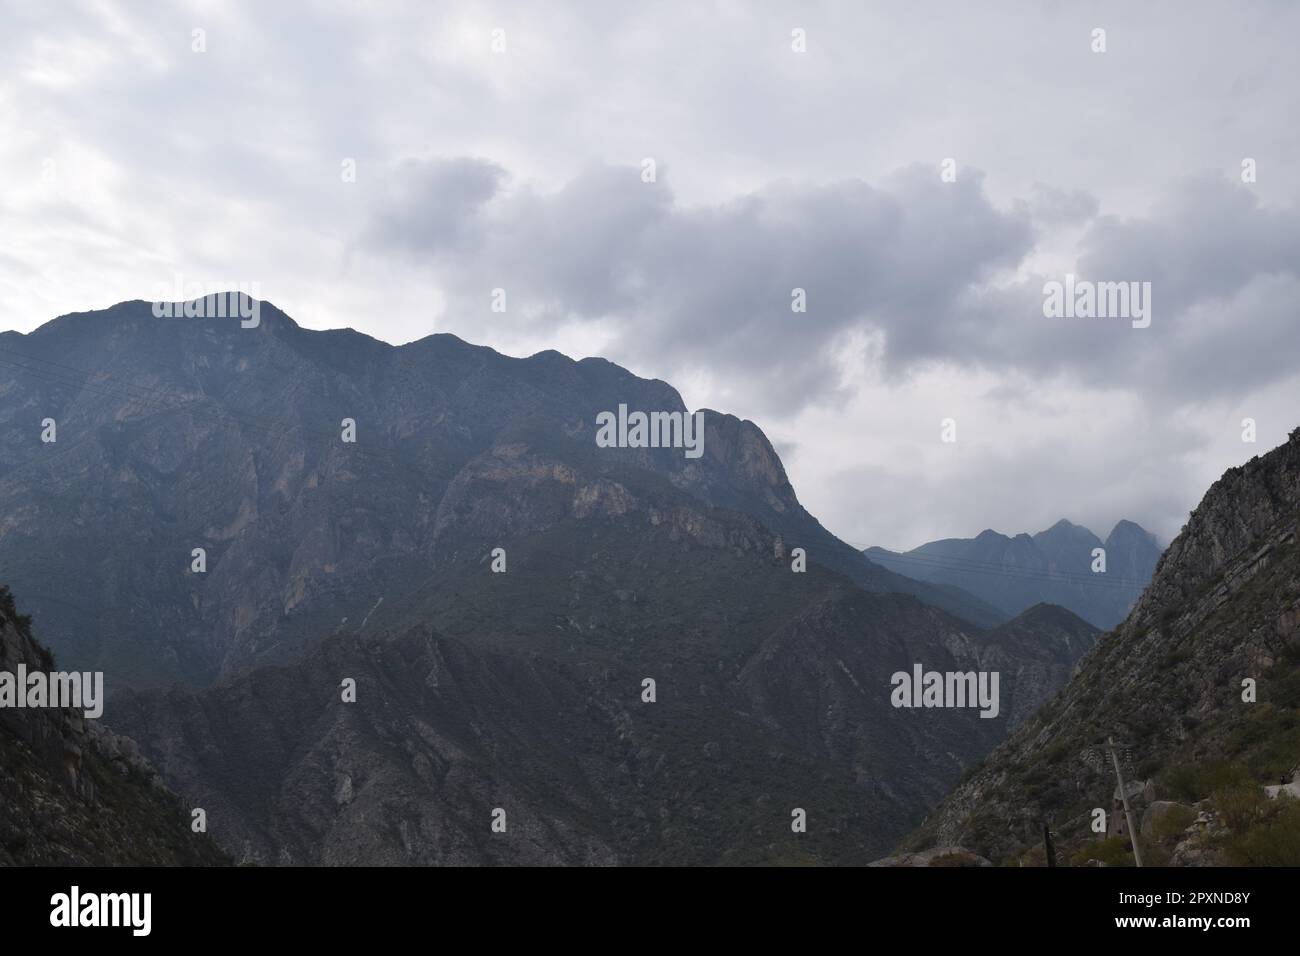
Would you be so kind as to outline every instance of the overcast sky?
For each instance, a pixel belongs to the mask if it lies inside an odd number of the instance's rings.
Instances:
[[[13,2],[0,3],[0,325],[25,332],[58,315],[156,295],[176,282],[250,283],[307,328],[352,327],[395,344],[446,331],[517,356],[552,347],[576,358],[596,354],[677,386],[687,404],[754,419],[775,442],[803,504],[853,545],[909,548],[936,537],[1042,530],[1063,516],[1105,535],[1120,517],[1139,521],[1167,543],[1219,473],[1279,443],[1300,421],[1300,56],[1300,3],[986,3],[870,2],[477,4],[354,0],[331,2]],[[1086,280],[1151,282],[1151,322],[1043,316],[1043,284],[1069,273]],[[1258,421],[1258,443],[1242,442],[1244,417]],[[793,288],[806,289],[807,312],[791,311]],[[942,419],[956,419],[956,442],[941,442]],[[506,313],[491,311],[493,288],[506,289]]]

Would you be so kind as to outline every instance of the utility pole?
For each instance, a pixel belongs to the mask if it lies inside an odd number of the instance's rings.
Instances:
[[[1143,866],[1138,843],[1138,834],[1134,824],[1133,817],[1130,807],[1124,782],[1114,744],[1113,737],[1108,736],[1108,742],[1116,775],[1136,865],[1139,869]]]

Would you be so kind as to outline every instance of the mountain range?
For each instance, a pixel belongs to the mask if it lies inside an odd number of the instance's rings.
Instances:
[[[237,859],[262,863],[633,862],[865,862],[893,847],[965,770],[1057,691],[1097,632],[1063,607],[1035,606],[1014,617],[952,584],[918,581],[879,566],[826,530],[800,504],[771,445],[756,424],[705,409],[702,458],[671,448],[598,448],[596,416],[620,408],[686,413],[676,390],[598,359],[571,360],[552,351],[517,360],[442,334],[395,348],[349,330],[308,331],[266,302],[256,329],[225,319],[156,319],[148,303],[131,301],[97,313],[66,315],[26,335],[0,334],[0,569],[47,643],[67,666],[105,672],[110,694],[103,722],[131,738],[187,805],[204,807],[213,837]],[[1001,709],[991,720],[972,709],[902,710],[890,704],[890,676],[918,665],[944,673],[1001,668]]]
[[[1152,581],[1122,625],[1103,636],[1062,691],[968,774],[903,846],[909,851],[957,844],[990,860],[1012,863],[1043,863],[1042,827],[1050,827],[1063,862],[1131,864],[1133,839],[1125,824],[1112,763],[1120,762],[1146,865],[1300,865],[1300,799],[1300,761],[1300,431],[1296,429],[1285,444],[1226,472],[1209,490],[1158,563]],[[1103,830],[1093,829],[1098,809],[1110,817]]]
[[[1010,537],[987,529],[972,539],[946,539],[930,542],[902,554],[874,546],[863,551],[872,561],[895,572],[935,584],[951,586],[973,594],[1006,614],[1015,615],[1038,603],[1052,603],[1068,608],[1103,631],[1122,621],[1149,581],[1161,552],[1155,537],[1132,521],[1120,520],[1103,542],[1087,529],[1063,519],[1050,528],[1033,535],[1023,533]],[[1104,571],[1097,557],[1098,548],[1104,552]]]
[[[493,546],[520,528],[620,512],[619,481],[629,476],[673,498],[750,517],[821,564],[875,593],[904,592],[984,628],[1012,617],[953,587],[922,582],[883,569],[828,532],[802,508],[769,441],[753,423],[705,410],[706,454],[696,461],[673,449],[595,448],[594,416],[623,402],[633,407],[685,411],[678,393],[663,382],[640,379],[602,359],[571,360],[552,351],[517,360],[442,334],[395,348],[350,330],[308,331],[265,302],[256,329],[217,319],[157,319],[146,302],[131,302],[97,313],[66,315],[26,335],[0,333],[0,368],[10,373],[0,390],[0,566],[58,654],[79,666],[103,669],[115,686],[201,685],[250,665],[297,654],[347,618],[355,628],[385,598],[370,626],[379,626],[408,593],[419,593],[440,562],[464,560],[468,547]],[[483,505],[479,492],[522,491],[522,499]],[[345,417],[358,423],[354,445],[339,440]],[[205,549],[206,572],[190,573],[195,547]],[[55,421],[57,441],[42,444],[40,422]],[[575,501],[545,500],[556,486],[578,494]]]

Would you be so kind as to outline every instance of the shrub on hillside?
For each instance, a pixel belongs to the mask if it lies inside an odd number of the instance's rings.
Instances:
[[[1095,860],[1110,866],[1132,866],[1134,862],[1130,846],[1124,838],[1116,836],[1085,845],[1071,856],[1071,866],[1085,866],[1091,861]]]
[[[1177,805],[1168,808],[1163,814],[1155,819],[1152,824],[1152,834],[1157,841],[1164,842],[1176,842],[1188,827],[1192,825],[1197,815],[1196,811],[1188,807]]]
[[[1255,824],[1239,834],[1234,833],[1225,842],[1224,846],[1226,861],[1233,865],[1250,866],[1300,866],[1300,801],[1283,795],[1275,801],[1269,801],[1261,817]]]

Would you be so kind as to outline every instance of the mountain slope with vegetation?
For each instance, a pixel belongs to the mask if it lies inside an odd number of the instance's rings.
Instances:
[[[0,707],[0,865],[213,865],[228,861],[209,838],[191,833],[189,814],[127,739],[117,737],[76,709]],[[8,589],[0,585],[0,671],[15,675],[22,664],[30,671],[50,672],[56,668],[53,656],[32,638],[30,617],[19,614]]]
[[[1300,801],[1290,800],[1300,766],[1300,438],[1298,429],[1287,443],[1228,472],[1213,485],[1161,559],[1150,586],[1122,626],[1102,638],[1064,691],[975,768],[905,843],[908,848],[958,844],[995,861],[1041,860],[1041,825],[1050,824],[1066,859],[1127,863],[1131,838],[1116,818],[1114,773],[1104,743],[1113,737],[1131,783],[1146,863],[1300,864]],[[1090,827],[1095,807],[1111,815],[1105,839]]]
[[[978,756],[999,742],[1023,706],[1031,709],[1059,686],[1094,632],[1060,608],[1048,622],[1015,622],[986,633],[906,595],[874,595],[816,564],[795,575],[778,537],[743,515],[700,506],[664,488],[665,499],[612,493],[598,513],[505,541],[510,570],[496,575],[480,560],[440,566],[425,589],[381,605],[360,636],[343,628],[303,660],[237,675],[206,689],[126,692],[112,700],[112,725],[132,735],[175,787],[209,809],[213,835],[238,858],[265,863],[866,863],[892,845]],[[972,710],[901,711],[889,706],[890,675],[919,661],[934,669],[966,671],[1012,657],[1024,664],[1005,673],[1001,696],[1010,710],[990,720]],[[499,806],[521,829],[493,835],[488,823]],[[517,507],[537,508],[538,493],[519,488]],[[342,702],[341,683],[357,680],[357,702]],[[807,811],[807,832],[791,831],[792,812]],[[654,701],[645,700],[645,679],[654,680]]]
[[[262,303],[259,326],[245,329],[236,320],[155,318],[145,301],[57,318],[28,334],[0,334],[0,564],[61,660],[106,671],[112,688],[204,684],[258,664],[289,660],[315,644],[342,619],[361,622],[380,599],[417,586],[440,558],[467,551],[457,537],[467,513],[509,512],[508,503],[481,497],[503,486],[496,476],[534,465],[583,476],[582,488],[667,484],[703,504],[748,514],[823,565],[876,593],[906,592],[983,628],[1011,617],[956,589],[915,581],[877,566],[823,528],[799,503],[778,456],[756,424],[706,410],[703,457],[687,459],[680,448],[595,448],[596,415],[619,408],[686,412],[678,392],[662,381],[641,379],[603,359],[574,360],[550,351],[519,360],[439,334],[396,348],[350,330],[305,330],[269,303]],[[562,520],[561,511],[510,512],[523,525]],[[342,441],[343,420],[355,422],[355,443]],[[206,571],[193,572],[193,550],[203,548]],[[56,429],[44,442],[47,418]]]
[[[601,448],[594,439],[597,414],[619,408],[686,412],[675,390],[595,358],[575,362],[551,351],[517,360],[440,335],[396,349],[349,331],[307,332],[266,302],[257,329],[222,320],[159,320],[142,302],[55,320],[28,336],[2,338],[0,357],[23,365],[0,389],[0,563],[38,592],[37,617],[58,635],[60,656],[108,672],[107,725],[132,736],[174,789],[207,810],[212,835],[238,859],[265,863],[520,862],[866,862],[894,845],[962,773],[1063,682],[1093,630],[1061,609],[1027,613],[1014,621],[951,588],[911,581],[875,565],[825,530],[800,505],[775,451],[754,423],[705,411],[703,455],[691,459],[679,448]],[[1006,709],[990,720],[970,708],[894,709],[890,675],[919,665],[942,672],[1000,668]],[[497,807],[523,827],[518,839],[494,840],[489,817]],[[57,420],[57,443],[40,441],[41,418]],[[794,810],[807,811],[807,832],[790,829]],[[359,685],[354,704],[339,697],[349,677]],[[641,699],[646,679],[657,682],[658,700]],[[356,443],[342,441],[344,419],[355,423]],[[204,569],[193,568],[192,548],[206,552]]]

